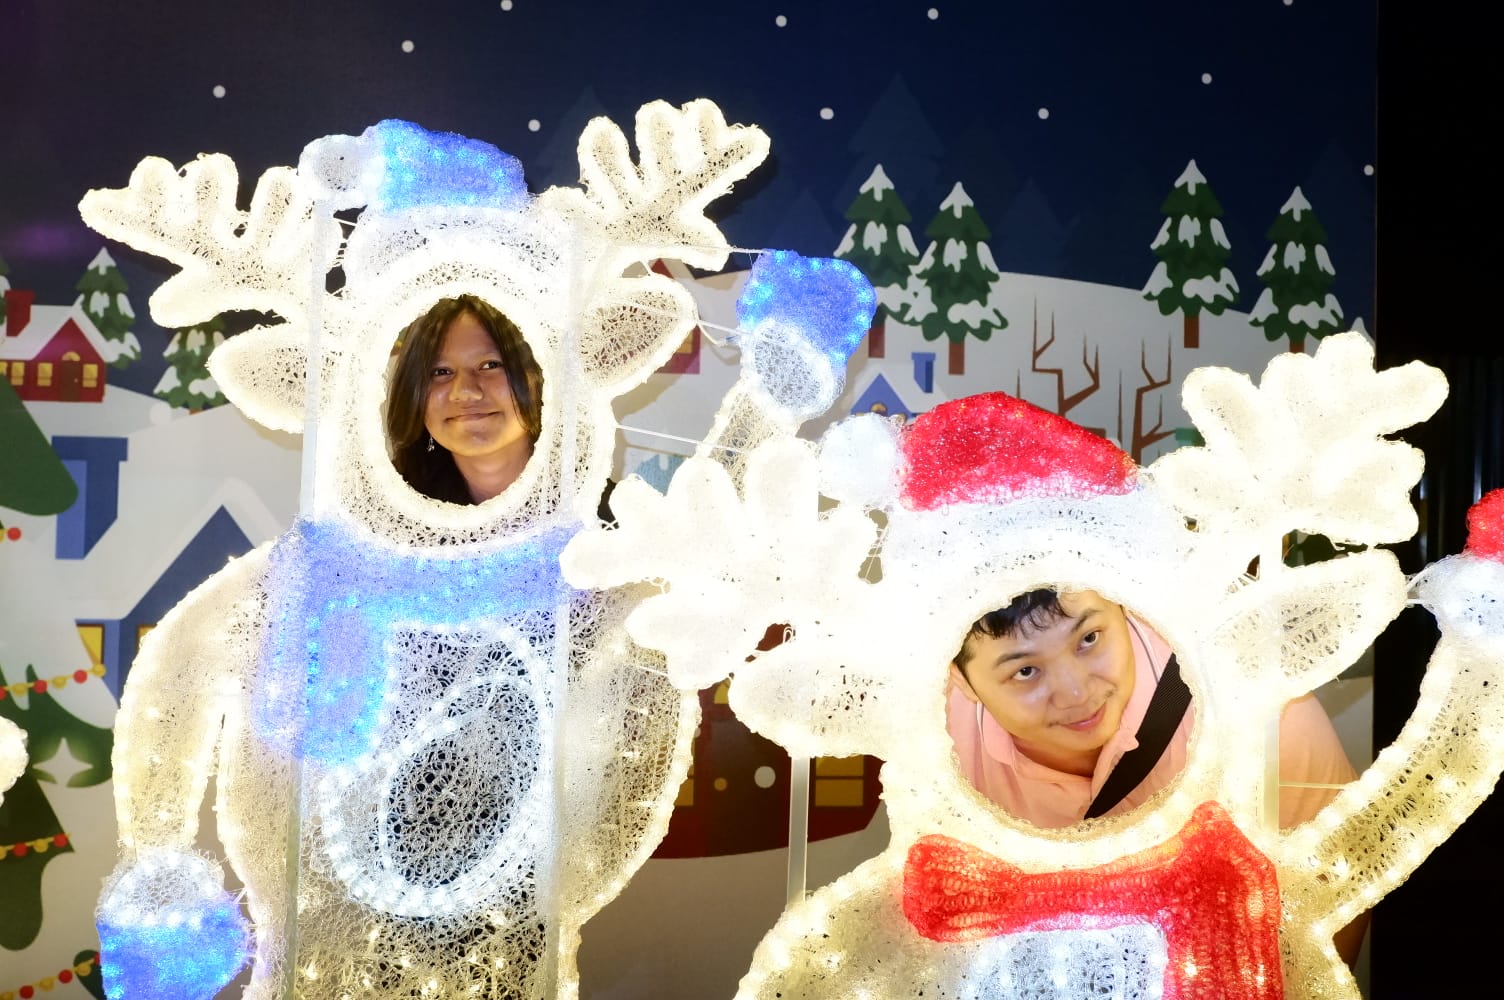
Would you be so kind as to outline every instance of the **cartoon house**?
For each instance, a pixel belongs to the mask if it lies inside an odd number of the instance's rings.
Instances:
[[[790,794],[794,764],[784,748],[752,731],[731,711],[728,680],[700,692],[702,720],[695,738],[693,763],[677,797],[668,832],[653,855],[658,858],[709,857],[781,849],[789,844]],[[872,822],[880,802],[880,760],[869,755],[843,757],[825,756],[810,759],[807,838],[818,841],[863,831]]]
[[[5,292],[6,311],[4,340],[0,344],[0,374],[7,378],[19,397],[27,402],[100,402],[103,398],[106,384],[105,369],[113,351],[78,302],[69,306],[34,306],[34,291],[10,289]]]
[[[260,434],[232,408],[219,408],[185,419],[160,421],[162,402],[119,387],[82,427],[66,408],[32,407],[80,491],[76,503],[56,518],[53,545],[33,549],[38,563],[10,565],[20,577],[36,581],[34,597],[52,611],[60,609],[73,622],[97,672],[117,699],[141,639],[182,596],[234,557],[284,530],[295,514],[299,461],[295,438]],[[178,458],[182,455],[206,456],[189,466]],[[106,424],[112,433],[94,432]]]
[[[887,416],[902,416],[906,422],[928,409],[936,400],[917,406],[905,400],[889,379],[888,374],[894,375],[902,385],[905,381],[898,373],[896,366],[888,366],[871,377],[865,388],[858,393],[850,411],[851,414],[872,413]],[[934,391],[934,352],[912,352],[912,384],[905,387],[905,395],[931,395]]]

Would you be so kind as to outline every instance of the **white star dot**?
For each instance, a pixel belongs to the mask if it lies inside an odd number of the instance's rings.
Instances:
[[[215,98],[224,98],[227,92],[225,86],[217,84],[212,89],[212,93]]]
[[[1375,167],[1371,164],[1365,164],[1363,168],[1363,172],[1365,176],[1373,176],[1375,172]]]
[[[540,130],[541,126],[541,122],[537,119],[530,119],[527,124],[528,131],[535,132]]]
[[[513,8],[513,4],[512,0],[500,0],[500,9],[504,11],[511,11]]]
[[[414,51],[415,46],[413,41],[409,40],[404,40],[401,44],[401,50],[405,53],[410,53]]]
[[[1040,107],[1037,113],[1039,118],[1043,120],[1050,118],[1050,112],[1048,108]]]
[[[819,112],[820,118],[827,121],[833,119],[834,115],[833,109],[829,107],[822,107]]]
[[[788,22],[787,16],[780,14],[775,17],[775,25],[781,28],[786,26]]]
[[[1204,84],[1210,84],[1213,79],[1212,74],[1208,73],[1203,73],[1201,77],[1201,82]]]
[[[939,12],[937,8],[930,7],[927,11],[927,17],[931,20],[937,20],[939,16]]]

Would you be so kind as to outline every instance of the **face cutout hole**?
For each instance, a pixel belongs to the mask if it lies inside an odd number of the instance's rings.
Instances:
[[[1172,783],[1184,765],[1194,712],[1171,647],[1144,621],[1098,592],[1086,590],[1059,592],[1042,589],[1027,592],[977,620],[950,666],[947,722],[962,775],[994,805],[1018,819],[1046,828],[1066,827],[1086,818],[1129,811]],[[1136,735],[1141,749],[1122,754],[1124,743]]]
[[[417,492],[433,499],[456,504],[478,504],[499,495],[521,477],[541,432],[543,376],[522,333],[510,319],[486,301],[470,294],[441,300],[405,328],[397,338],[389,380],[385,420],[389,453],[399,474]]]

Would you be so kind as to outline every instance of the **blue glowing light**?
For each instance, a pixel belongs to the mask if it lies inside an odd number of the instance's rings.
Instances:
[[[101,973],[108,1000],[135,1000],[139,998],[172,998],[176,1000],[210,1000],[241,971],[250,958],[251,933],[236,903],[223,892],[217,899],[203,901],[199,906],[177,907],[170,913],[157,913],[149,924],[132,918],[116,923],[108,909],[101,909],[97,924],[101,948]]]
[[[390,119],[369,128],[366,134],[377,138],[385,160],[384,178],[371,206],[388,211],[423,206],[473,206],[515,209],[523,207],[528,196],[520,160],[484,142],[453,133],[430,132],[410,122]]]
[[[748,331],[770,318],[781,327],[797,329],[812,346],[828,359],[833,371],[841,372],[867,332],[876,309],[876,294],[869,280],[850,262],[833,258],[806,258],[789,250],[774,250],[759,255],[736,303],[739,326]]]
[[[485,555],[450,559],[385,552],[355,538],[334,524],[299,521],[272,549],[268,578],[270,627],[252,695],[253,715],[260,736],[292,753],[336,764],[355,759],[372,746],[388,678],[387,647],[400,628],[441,629],[500,620],[530,611],[550,611],[569,593],[558,568],[558,554],[573,532],[557,530]]]

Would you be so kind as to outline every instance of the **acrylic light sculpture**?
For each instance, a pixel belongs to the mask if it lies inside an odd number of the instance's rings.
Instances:
[[[3,803],[5,793],[24,772],[27,765],[26,733],[8,719],[0,718],[0,803]]]
[[[146,639],[124,691],[115,731],[115,788],[123,855],[98,908],[105,984],[111,998],[211,997],[251,959],[250,997],[549,997],[576,995],[579,927],[615,895],[660,839],[685,771],[699,704],[664,678],[660,656],[632,644],[622,626],[631,595],[577,591],[559,579],[558,551],[582,523],[593,523],[613,455],[613,398],[659,368],[699,318],[687,289],[647,267],[662,256],[714,271],[725,266],[730,246],[703,210],[767,155],[762,131],[728,124],[708,100],[675,108],[657,101],[637,113],[637,160],[614,123],[592,120],[578,144],[584,188],[527,193],[519,163],[493,146],[395,121],[309,144],[297,169],[273,168],[260,177],[247,212],[236,208],[237,171],[226,156],[204,156],[180,169],[153,157],[137,166],[126,189],[90,191],[79,207],[91,227],[181,267],[151,299],[154,319],[176,328],[237,308],[271,312],[280,320],[232,338],[213,355],[210,370],[232,402],[264,426],[305,433],[304,509],[288,534],[232,563],[184,599]],[[521,478],[497,498],[472,508],[443,504],[414,493],[391,467],[381,427],[389,355],[396,333],[440,298],[465,292],[489,301],[517,323],[543,371],[543,433]],[[735,466],[734,451],[792,431],[827,402],[876,302],[869,282],[844,263],[765,253],[755,264],[751,310],[762,361],[744,368],[705,447]],[[194,849],[200,806],[212,774],[223,853],[244,888],[245,920],[217,862]],[[345,284],[328,294],[325,274],[338,261]]]
[[[1259,384],[1226,369],[1198,369],[1185,382],[1184,403],[1207,444],[1169,453],[1142,471],[1105,440],[1001,393],[944,403],[905,430],[873,415],[837,423],[818,444],[773,439],[748,456],[740,485],[703,458],[682,465],[664,496],[630,479],[614,495],[617,531],[580,533],[563,553],[566,578],[591,587],[653,579],[660,589],[626,620],[634,640],[665,652],[669,677],[688,690],[731,675],[730,702],[738,717],[797,756],[871,754],[880,757],[892,841],[880,855],[788,909],[757,949],[740,997],[1080,997],[1357,997],[1356,985],[1330,942],[1334,933],[1396,886],[1488,795],[1504,764],[1504,492],[1474,507],[1469,549],[1407,580],[1390,553],[1369,547],[1410,537],[1417,524],[1407,496],[1422,468],[1418,451],[1383,437],[1430,416],[1446,395],[1444,378],[1420,363],[1375,372],[1371,345],[1357,333],[1328,337],[1314,356],[1286,355],[1272,361]],[[1197,721],[1185,768],[1172,786],[1138,810],[1057,830],[1039,829],[995,809],[961,776],[944,722],[945,667],[976,617],[1038,586],[1094,589],[1134,609],[1173,645],[1195,699]],[[1430,608],[1442,629],[1415,712],[1394,744],[1311,821],[1281,832],[1266,818],[1266,736],[1283,705],[1342,672],[1410,600]],[[1324,534],[1346,550],[1337,559],[1297,568],[1283,566],[1279,541],[1291,530]],[[789,639],[748,662],[747,652],[769,622],[789,623]]]

